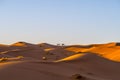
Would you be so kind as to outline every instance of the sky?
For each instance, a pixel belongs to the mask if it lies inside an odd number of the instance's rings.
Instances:
[[[0,43],[9,44],[14,43],[19,41],[23,41],[33,43],[42,43],[44,42],[54,44],[60,43],[69,44],[86,44],[97,43],[116,42],[120,42],[120,0],[0,0]]]

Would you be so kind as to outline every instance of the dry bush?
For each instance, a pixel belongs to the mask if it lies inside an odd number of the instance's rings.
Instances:
[[[25,58],[22,56],[17,56],[17,58],[21,59]]]
[[[3,62],[8,60],[8,58],[6,57],[2,57],[0,60],[0,62]]]
[[[85,78],[79,74],[75,74],[71,76],[71,79],[74,80],[83,80]]]

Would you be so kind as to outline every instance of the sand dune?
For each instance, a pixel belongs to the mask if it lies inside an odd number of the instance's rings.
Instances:
[[[81,45],[61,46],[56,46],[49,44],[47,44],[43,43],[42,45],[34,44],[23,42],[20,42],[13,44],[6,47],[0,47],[0,58],[5,58],[6,60],[1,61],[0,64],[0,79],[3,80],[9,80],[7,79],[14,80],[75,80],[73,79],[77,78],[77,80],[119,80],[120,78],[119,73],[120,75],[120,68],[119,70],[120,65],[119,60],[120,62],[120,48],[119,43],[96,44],[86,45]],[[79,76],[75,76],[76,74],[81,75]],[[43,60],[42,56],[46,58]],[[23,58],[20,57],[23,56]]]
[[[119,80],[120,78],[119,73],[120,75],[120,70],[118,70],[120,66],[120,64],[118,63],[112,62],[106,59],[102,58],[101,57],[91,53],[87,53],[87,54],[81,57],[82,56],[76,55],[80,57],[75,58],[77,57],[72,58],[71,61],[64,62],[64,61],[55,63],[53,62],[47,62],[35,61],[17,62],[13,64],[2,64],[7,67],[5,67],[0,70],[1,79],[4,80],[10,79],[17,80],[34,80],[32,79],[38,80],[42,79],[43,80],[72,80],[71,77],[74,74],[79,74],[84,78],[83,80]],[[10,75],[5,75],[8,74]],[[81,80],[83,79],[79,79]]]
[[[56,61],[54,62],[58,62],[71,61],[76,60],[85,55],[87,54],[84,53],[80,53],[82,54],[75,54],[71,56],[64,58]]]
[[[24,42],[17,42],[11,45],[12,46],[18,46],[25,47],[29,46],[33,46],[35,45],[30,43]]]
[[[76,52],[76,53],[83,52],[91,52],[99,55],[105,58],[115,61],[120,61],[120,54],[119,54],[120,52],[120,48],[119,43],[109,43],[105,44],[93,44],[93,47],[87,48],[82,48],[74,47],[70,47],[66,48],[66,50]]]
[[[41,43],[36,45],[40,46],[40,47],[45,49],[48,48],[55,48],[60,46],[58,46],[46,43]]]
[[[15,57],[19,56],[23,56],[27,58],[38,59],[38,60],[42,60],[42,57],[46,57],[48,61],[49,60],[54,60],[63,58],[71,55],[72,54],[74,53],[66,50],[65,50],[59,46],[57,46],[45,43],[42,43],[38,45],[39,44],[33,44],[25,42],[19,42],[15,43],[11,45],[8,46],[10,47],[7,47],[1,48],[0,54],[3,54],[1,55],[0,55],[1,59],[2,57],[6,57],[2,55],[4,54]]]
[[[94,78],[92,79],[101,80],[118,80],[120,79],[119,74],[120,74],[120,70],[119,69],[120,65],[119,63],[110,61],[97,55],[93,53],[87,53],[87,54],[81,57],[81,55],[79,59],[78,56],[76,60],[76,58],[72,58],[74,59],[69,61],[65,60],[67,61],[67,64],[71,64],[71,66],[76,66],[76,68],[82,68],[82,70],[85,70],[83,72],[87,74],[82,74],[87,77],[91,77],[91,79],[94,75]],[[82,71],[78,71],[78,73],[82,72]]]

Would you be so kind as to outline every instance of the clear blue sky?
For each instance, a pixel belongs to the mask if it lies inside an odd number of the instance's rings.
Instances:
[[[54,44],[58,43],[73,44],[82,44],[97,43],[114,42],[112,41],[119,42],[120,40],[120,0],[0,0],[0,43],[10,44],[19,41],[25,41],[33,43],[38,43],[45,42]]]

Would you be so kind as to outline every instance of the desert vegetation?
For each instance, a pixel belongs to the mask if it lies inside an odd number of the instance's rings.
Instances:
[[[79,74],[74,74],[71,76],[71,80],[84,80],[85,78]]]
[[[23,56],[17,56],[18,59],[23,59],[25,57]]]
[[[6,57],[2,57],[1,59],[0,57],[0,62],[4,62],[8,60],[8,58]]]

